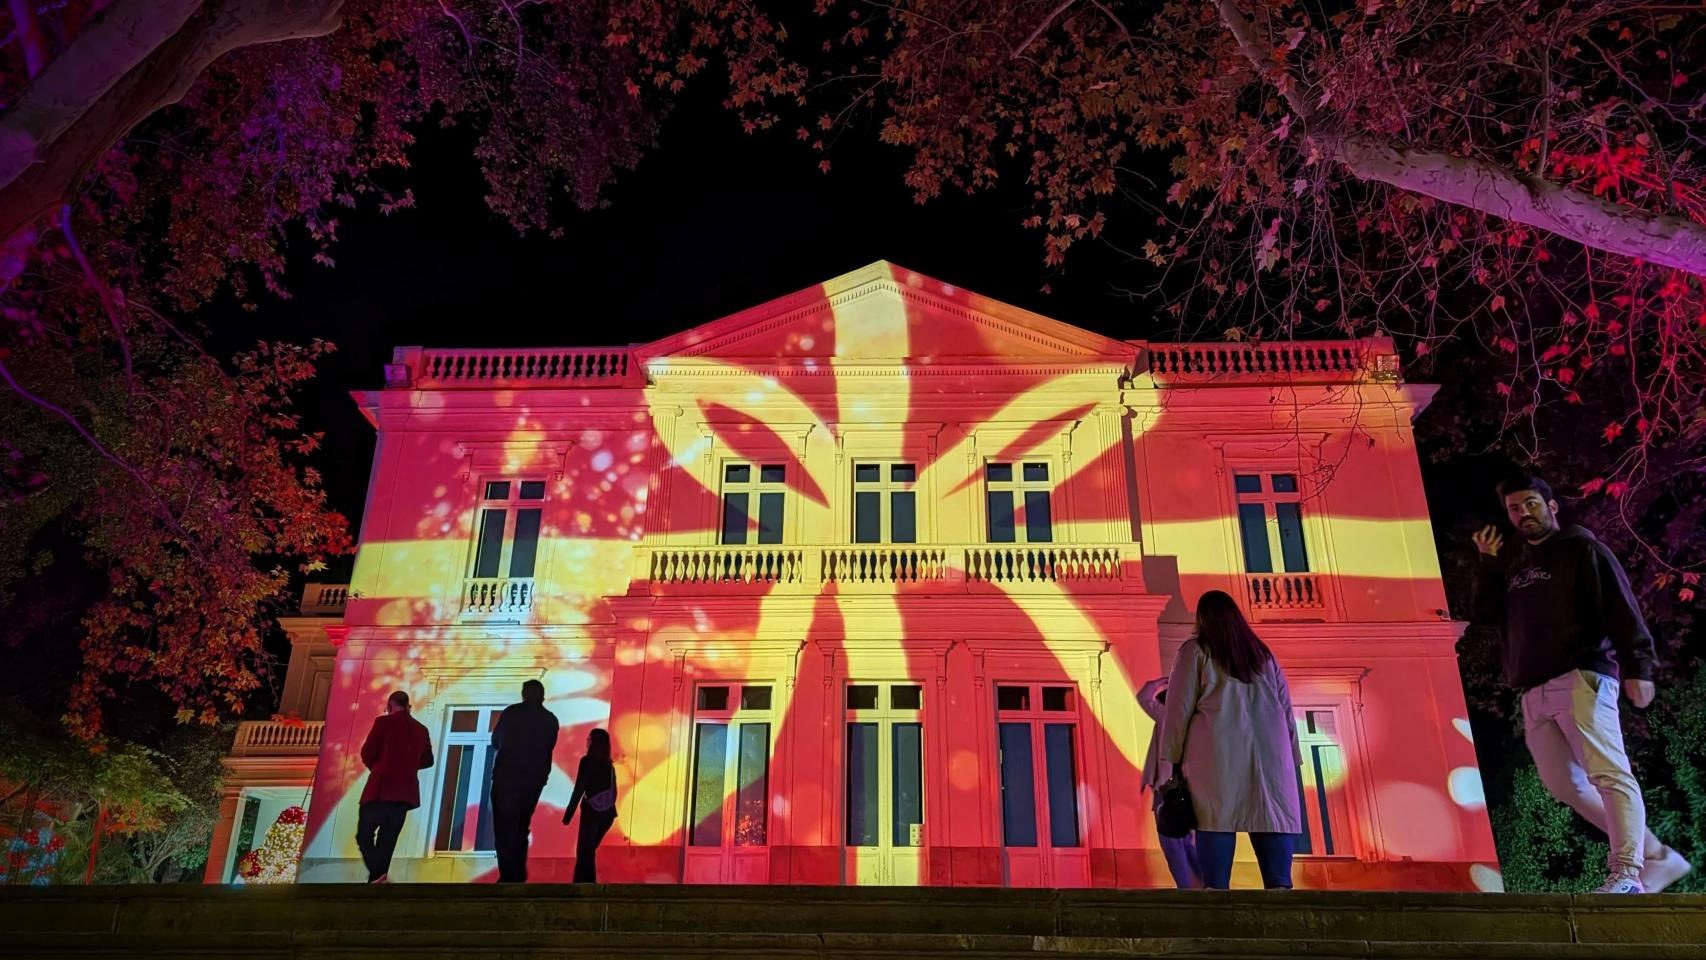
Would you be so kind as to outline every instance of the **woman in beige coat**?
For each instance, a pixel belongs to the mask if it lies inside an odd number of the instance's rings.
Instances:
[[[1208,889],[1228,889],[1237,832],[1249,833],[1266,888],[1290,888],[1293,835],[1302,831],[1298,777],[1301,759],[1287,680],[1270,650],[1255,634],[1230,596],[1213,590],[1199,599],[1195,635],[1180,648],[1170,678],[1159,755],[1189,787],[1197,820],[1196,845],[1201,878]]]

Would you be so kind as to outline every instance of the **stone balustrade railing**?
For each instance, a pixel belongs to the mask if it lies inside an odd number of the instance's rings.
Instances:
[[[1160,383],[1259,382],[1314,383],[1383,379],[1396,380],[1399,375],[1396,350],[1389,341],[1377,339],[1324,341],[1290,341],[1266,343],[1152,343],[1148,345],[1148,372]]]
[[[829,584],[844,592],[881,591],[961,592],[982,587],[1048,589],[1057,584],[1116,593],[1140,583],[1138,546],[1134,544],[868,544],[794,547],[710,546],[640,548],[637,552],[633,591],[663,594],[738,591],[745,588],[779,592],[814,592]]]
[[[233,757],[317,755],[321,743],[324,721],[263,720],[239,722],[231,753]]]
[[[967,548],[967,579],[1000,584],[1054,582],[1084,583],[1093,582],[1117,582],[1124,578],[1126,557],[1121,547],[1112,545],[1056,545],[1029,544],[1020,546],[984,545]]]
[[[434,349],[422,350],[411,365],[412,386],[439,389],[495,388],[528,386],[606,387],[643,384],[643,373],[629,350],[621,348],[459,349]]]
[[[1326,607],[1326,597],[1319,575],[1311,573],[1285,573],[1281,574],[1246,574],[1246,583],[1249,608],[1252,612],[1297,610],[1319,611]]]
[[[815,548],[821,553],[821,581],[853,586],[938,583],[948,581],[951,571],[948,549],[940,546],[911,544],[879,545],[872,544],[841,547]]]
[[[751,584],[796,584],[804,582],[804,554],[801,548],[728,546],[707,548],[680,548],[642,552],[642,567],[636,577],[658,583],[720,585]]]
[[[518,618],[529,614],[533,608],[535,587],[533,578],[498,577],[494,578],[470,578],[464,581],[462,597],[462,614],[464,618],[505,620]]]
[[[304,585],[299,604],[299,613],[304,616],[342,616],[348,601],[349,584],[332,584],[310,583]]]

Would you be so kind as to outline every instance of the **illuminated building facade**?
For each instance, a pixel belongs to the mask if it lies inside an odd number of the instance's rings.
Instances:
[[[490,724],[527,678],[541,679],[564,730],[533,832],[532,879],[566,881],[573,867],[574,833],[558,823],[589,728],[611,731],[619,780],[618,821],[600,854],[601,881],[1145,887],[1168,885],[1138,773],[1152,729],[1134,689],[1163,671],[1190,630],[1193,598],[1212,588],[1238,596],[1289,674],[1306,761],[1298,777],[1309,827],[1300,840],[1300,886],[1466,890],[1497,885],[1497,867],[1453,648],[1462,626],[1448,619],[1410,424],[1433,388],[1403,383],[1390,342],[1163,344],[1108,339],[882,263],[648,345],[612,349],[398,350],[383,389],[356,394],[379,436],[355,570],[343,614],[311,628],[299,687],[326,692],[300,880],[341,882],[363,876],[353,840],[363,770],[356,751],[392,689],[409,691],[438,751],[390,873],[395,881],[463,881],[495,876],[486,788]]]

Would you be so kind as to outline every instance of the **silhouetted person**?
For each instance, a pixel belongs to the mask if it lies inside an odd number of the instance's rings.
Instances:
[[[1177,889],[1185,890],[1202,889],[1202,884],[1194,832],[1178,838],[1169,837],[1159,831],[1163,779],[1161,775],[1163,766],[1158,757],[1165,711],[1167,678],[1156,678],[1144,683],[1137,695],[1139,705],[1155,723],[1142,774],[1142,785],[1152,791],[1152,806],[1157,818],[1159,845]]]
[[[526,882],[531,820],[552,768],[552,757],[559,730],[558,720],[544,705],[545,688],[539,680],[528,680],[521,686],[522,701],[504,708],[491,737],[495,756],[492,772],[491,796],[494,837],[501,884]]]
[[[1303,830],[1297,777],[1301,758],[1287,680],[1269,648],[1255,635],[1231,596],[1211,590],[1198,599],[1195,635],[1180,648],[1170,674],[1158,758],[1176,767],[1190,793],[1197,821],[1196,850],[1202,881],[1209,890],[1229,888],[1237,832],[1248,833],[1266,889],[1290,889],[1294,835]]]
[[[571,797],[563,817],[566,826],[579,808],[581,816],[579,827],[573,883],[596,883],[596,851],[616,815],[616,783],[609,736],[604,729],[593,729],[588,734],[586,754],[580,760]]]
[[[418,771],[432,767],[434,760],[427,728],[411,717],[408,695],[399,689],[387,698],[386,713],[375,720],[361,750],[361,759],[371,772],[360,798],[357,831],[357,844],[367,868],[369,883],[389,883],[388,871],[397,841],[408,811],[420,806]]]

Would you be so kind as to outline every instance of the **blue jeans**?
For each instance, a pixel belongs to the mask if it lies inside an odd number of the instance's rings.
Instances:
[[[1248,834],[1257,859],[1264,886],[1268,889],[1291,889],[1291,865],[1293,854],[1293,835],[1288,833],[1271,833],[1253,832]],[[1195,835],[1198,861],[1205,886],[1209,889],[1229,889],[1237,834],[1232,832],[1199,831]]]
[[[1171,838],[1158,834],[1159,845],[1167,864],[1168,868],[1177,888],[1182,890],[1203,888],[1194,833],[1181,838]]]

